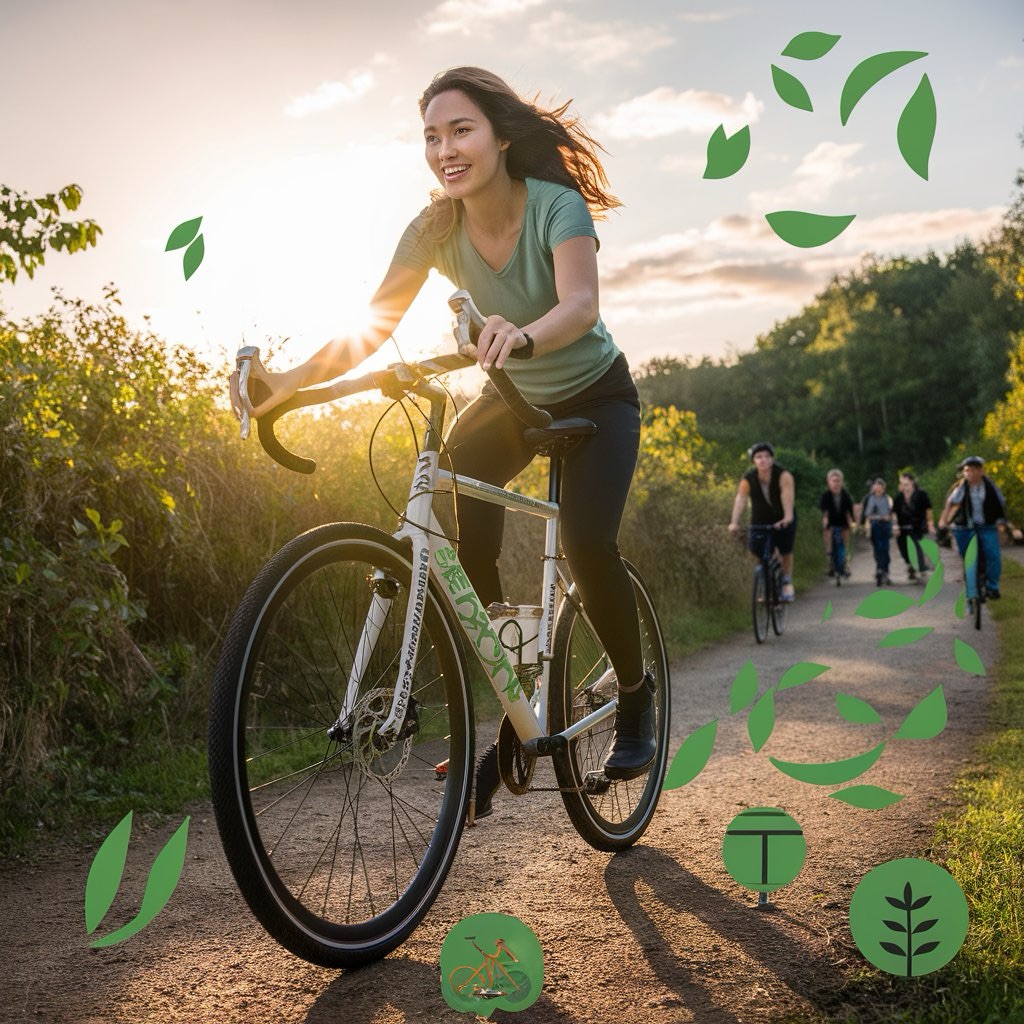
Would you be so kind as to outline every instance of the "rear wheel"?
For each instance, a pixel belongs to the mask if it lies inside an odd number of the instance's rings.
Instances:
[[[369,527],[333,523],[298,537],[272,558],[247,591],[231,625],[216,672],[211,707],[209,753],[213,803],[226,856],[243,897],[266,930],[291,952],[312,962],[332,967],[353,965],[380,958],[405,940],[429,909],[457,851],[470,789],[472,754],[472,716],[466,668],[447,609],[431,585],[420,620],[418,654],[412,675],[409,705],[397,736],[384,736],[379,729],[389,715],[398,678],[411,577],[410,548]],[[377,631],[348,721],[336,730],[361,633],[369,615]],[[447,773],[434,771],[447,760]]]
[[[755,639],[759,643],[763,643],[767,637],[771,612],[768,599],[768,585],[763,564],[758,564],[755,568],[753,578],[752,603],[752,615]]]
[[[615,851],[634,845],[648,826],[658,803],[667,760],[670,707],[669,661],[651,597],[635,568],[626,563],[636,597],[644,668],[654,676],[657,750],[653,764],[643,775],[627,780],[609,780],[601,769],[614,735],[614,714],[569,742],[567,749],[554,757],[554,767],[568,816],[583,839],[598,850]],[[552,734],[559,732],[617,698],[617,686],[609,657],[573,593],[563,603],[556,627],[549,699],[549,724]]]

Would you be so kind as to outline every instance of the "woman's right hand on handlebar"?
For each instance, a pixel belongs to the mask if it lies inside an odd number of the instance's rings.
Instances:
[[[302,364],[283,372],[271,372],[265,368],[257,355],[253,359],[249,377],[249,397],[253,406],[252,415],[257,419],[290,398],[297,391],[335,378],[348,371],[357,362],[353,358],[353,345],[350,339],[335,339]]]

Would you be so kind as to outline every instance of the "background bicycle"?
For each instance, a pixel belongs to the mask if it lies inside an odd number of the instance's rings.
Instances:
[[[759,560],[753,571],[752,598],[752,615],[755,640],[762,644],[768,636],[769,622],[776,635],[782,635],[785,628],[787,603],[782,599],[782,568],[774,543],[776,528],[772,526],[752,525],[748,527],[751,546],[758,552]]]
[[[418,416],[423,435],[399,528],[392,536],[364,524],[334,523],[299,535],[272,558],[250,586],[233,620],[215,677],[210,720],[211,788],[222,842],[240,890],[262,925],[291,952],[317,963],[341,967],[380,958],[405,940],[429,909],[454,860],[471,796],[476,724],[466,652],[473,650],[503,709],[497,756],[506,786],[517,795],[530,790],[537,758],[551,756],[561,797],[576,831],[595,848],[613,851],[635,844],[647,827],[657,805],[666,763],[670,708],[667,658],[654,606],[636,570],[628,566],[637,601],[644,664],[652,679],[658,743],[654,763],[634,777],[608,779],[602,769],[616,708],[614,671],[569,578],[558,548],[560,455],[594,428],[581,420],[555,422],[523,400],[502,371],[490,378],[531,428],[530,442],[551,457],[548,501],[540,500],[449,473],[439,466],[448,396],[435,377],[474,362],[466,355],[450,355],[390,368],[295,396],[258,422],[260,442],[283,466],[309,472],[313,464],[286,451],[273,433],[277,418],[293,410],[373,388],[409,405],[409,416]],[[528,655],[520,639],[507,650],[458,561],[454,540],[442,529],[434,510],[435,499],[465,493],[546,521],[538,605],[517,619],[536,643]],[[460,327],[467,328],[469,315],[460,304]]]

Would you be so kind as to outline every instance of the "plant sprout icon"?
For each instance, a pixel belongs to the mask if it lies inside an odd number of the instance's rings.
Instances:
[[[723,862],[731,877],[741,885],[758,893],[758,908],[771,907],[766,894],[794,881],[801,869],[806,855],[806,841],[801,827],[790,815],[776,808],[751,808],[738,814],[727,828],[723,843]]]
[[[927,860],[909,858],[887,862],[869,872],[855,890],[850,906],[850,927],[855,941],[862,954],[875,966],[889,973],[911,978],[932,972],[948,963],[962,946],[968,930],[968,908],[962,889],[949,873]]]

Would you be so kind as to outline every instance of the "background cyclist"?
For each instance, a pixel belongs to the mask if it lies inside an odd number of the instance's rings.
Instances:
[[[839,527],[842,531],[841,538],[842,550],[838,553],[837,566],[843,577],[849,578],[848,558],[850,529],[855,526],[854,505],[852,497],[844,485],[844,474],[837,468],[832,468],[826,474],[827,488],[823,493],[820,500],[826,557],[826,572],[831,574],[833,570],[831,557],[832,553],[833,529]]]
[[[436,76],[419,100],[427,164],[440,184],[427,208],[409,224],[371,304],[375,326],[360,336],[332,341],[303,364],[276,375],[254,364],[253,372],[273,393],[253,410],[258,416],[300,389],[342,375],[390,336],[434,268],[472,296],[487,320],[477,346],[481,367],[505,367],[527,399],[558,417],[577,416],[595,421],[599,431],[576,446],[564,459],[561,541],[585,607],[617,673],[619,698],[614,740],[604,767],[609,777],[626,778],[640,774],[653,762],[656,751],[651,685],[645,676],[633,588],[617,548],[617,534],[636,461],[640,427],[639,401],[628,365],[600,317],[598,303],[597,237],[592,218],[622,204],[609,192],[595,142],[563,106],[548,111],[523,100],[498,76],[479,68],[461,66]],[[446,448],[455,471],[502,487],[528,465],[534,454],[524,441],[523,428],[488,382],[449,432]],[[498,567],[505,511],[484,501],[459,500],[459,556],[484,605],[503,599]],[[489,804],[489,795],[478,794],[478,806]]]
[[[796,519],[794,504],[795,484],[793,474],[776,463],[774,448],[769,442],[759,442],[748,449],[748,455],[754,464],[739,481],[728,528],[733,533],[739,533],[741,516],[749,500],[751,512],[750,526],[776,525],[775,545],[779,552],[783,575],[782,601],[792,602],[796,596],[792,580]],[[763,540],[751,533],[748,543],[753,554],[760,559]]]
[[[892,500],[886,492],[886,484],[883,478],[877,477],[873,482],[869,493],[864,501],[861,516],[864,527],[871,540],[876,568],[875,580],[878,586],[887,585],[891,582],[889,574],[890,560],[890,547],[893,529],[893,521]]]
[[[929,566],[919,543],[922,537],[934,533],[932,502],[928,494],[919,486],[913,473],[905,472],[900,475],[898,491],[893,500],[893,510],[896,520],[898,549],[906,565],[909,580],[916,579],[919,571],[924,572]],[[916,557],[913,561],[910,552],[911,541],[915,547]]]
[[[984,460],[976,455],[965,458],[960,464],[964,479],[950,494],[939,517],[939,529],[952,525],[959,552],[963,557],[971,538],[971,531],[968,527],[973,525],[976,529],[984,560],[985,580],[988,596],[993,599],[1000,599],[1001,553],[997,525],[1006,518],[1005,500],[998,486],[983,472]],[[965,574],[966,596],[970,601],[977,597],[976,562]]]

